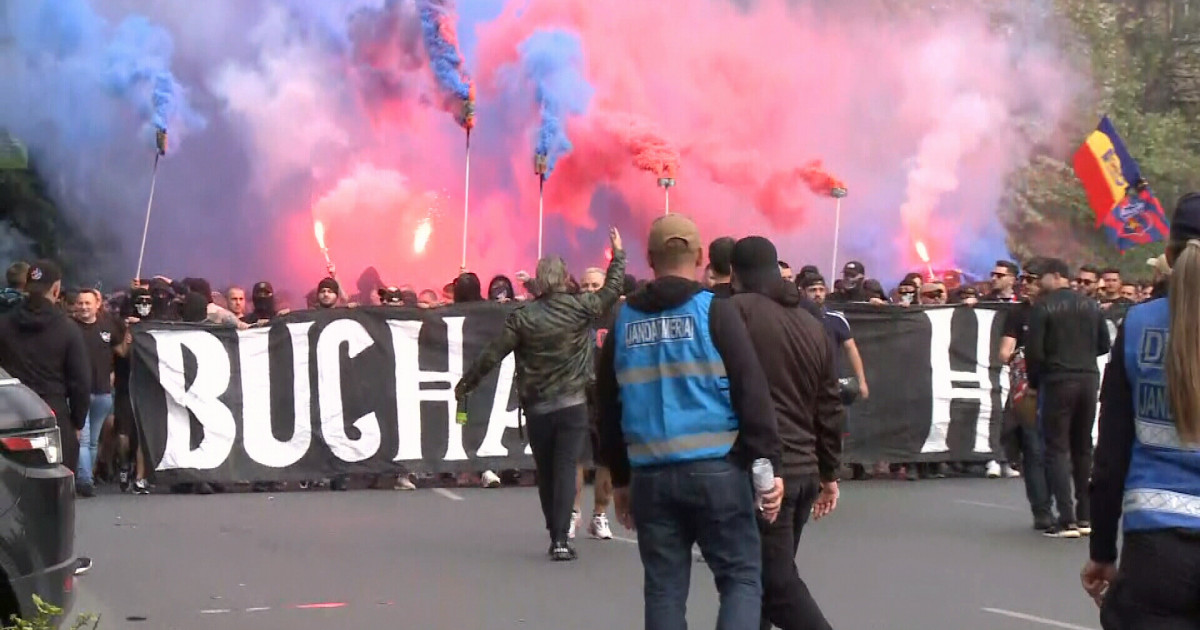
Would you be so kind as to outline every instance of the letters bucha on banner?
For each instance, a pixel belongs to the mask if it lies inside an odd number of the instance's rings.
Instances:
[[[483,303],[419,311],[379,307],[295,313],[267,328],[242,331],[185,324],[144,324],[134,327],[134,366],[131,391],[143,441],[155,470],[186,481],[299,480],[349,473],[446,472],[533,468],[527,445],[518,429],[513,357],[509,357],[470,400],[467,425],[456,424],[452,389],[464,367],[502,327],[510,306]],[[851,305],[846,312],[865,362],[873,397],[849,408],[845,457],[850,462],[979,461],[996,458],[1009,374],[996,358],[1007,304],[923,309]]]

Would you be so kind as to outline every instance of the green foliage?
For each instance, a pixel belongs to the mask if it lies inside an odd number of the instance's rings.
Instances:
[[[50,630],[54,628],[53,621],[65,613],[62,609],[43,600],[35,594],[33,598],[37,613],[33,619],[27,620],[14,617],[10,626],[4,626],[2,630]],[[70,630],[96,630],[99,626],[100,616],[95,614],[84,614],[77,617],[74,623],[70,626]]]
[[[1115,266],[1138,277],[1150,275],[1145,261],[1163,251],[1161,243],[1135,248],[1123,255],[1105,240],[1069,162],[1071,154],[1104,113],[1111,117],[1169,216],[1175,201],[1186,192],[1200,189],[1200,0],[1055,0],[1066,38],[1066,51],[1077,66],[1091,74],[1090,88],[1080,96],[1070,123],[1059,133],[1065,138],[1060,147],[1042,152],[1010,178],[1002,216],[1010,235],[1010,246],[1020,260],[1036,254],[1060,256],[1076,264],[1087,262]]]

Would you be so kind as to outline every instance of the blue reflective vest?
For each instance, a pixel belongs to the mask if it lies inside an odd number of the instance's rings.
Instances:
[[[1168,300],[1161,298],[1130,309],[1125,319],[1125,366],[1132,388],[1135,416],[1135,437],[1123,501],[1124,529],[1130,531],[1172,528],[1200,529],[1200,448],[1182,443],[1174,424],[1167,393],[1164,363],[1167,345],[1169,323]]]
[[[622,306],[613,329],[614,363],[622,407],[622,426],[631,465],[635,467],[719,458],[728,454],[737,436],[739,422],[732,406],[724,363],[711,338],[708,316],[714,295],[702,290],[684,304],[666,311],[645,314],[627,304]]]

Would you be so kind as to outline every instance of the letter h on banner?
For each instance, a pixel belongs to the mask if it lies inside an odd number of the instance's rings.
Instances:
[[[936,453],[950,451],[947,441],[951,419],[951,403],[955,400],[975,400],[979,402],[979,413],[975,420],[975,432],[974,453],[992,453],[990,441],[991,418],[993,412],[991,370],[992,328],[997,311],[981,308],[969,308],[978,321],[975,362],[975,371],[952,371],[950,361],[950,344],[952,336],[952,319],[956,309],[945,308],[924,311],[931,325],[930,359],[932,391],[932,414],[929,432],[920,453]],[[1007,365],[1000,373],[1001,401],[1007,399]]]
[[[388,320],[396,361],[395,369],[397,414],[399,445],[394,461],[422,460],[421,403],[425,401],[446,402],[448,431],[446,461],[459,461],[468,459],[463,444],[462,427],[454,421],[454,407],[456,403],[453,388],[463,374],[463,335],[464,317],[444,317],[447,332],[448,372],[422,371],[419,364],[419,337],[423,324],[422,320]],[[422,389],[420,385],[426,383],[446,384],[444,389]]]

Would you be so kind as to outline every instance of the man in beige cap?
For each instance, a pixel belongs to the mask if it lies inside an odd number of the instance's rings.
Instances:
[[[767,381],[741,317],[732,301],[717,299],[694,279],[703,262],[699,230],[690,219],[675,213],[655,220],[648,238],[648,258],[656,279],[627,298],[604,342],[597,371],[597,397],[599,405],[600,460],[611,468],[617,517],[628,529],[636,527],[644,571],[645,629],[683,628],[692,566],[691,548],[698,543],[721,593],[717,630],[758,628],[762,603],[760,539],[749,470],[756,459],[767,459],[779,470],[781,445]],[[784,489],[780,486],[763,496],[762,510],[767,520],[777,516]]]

